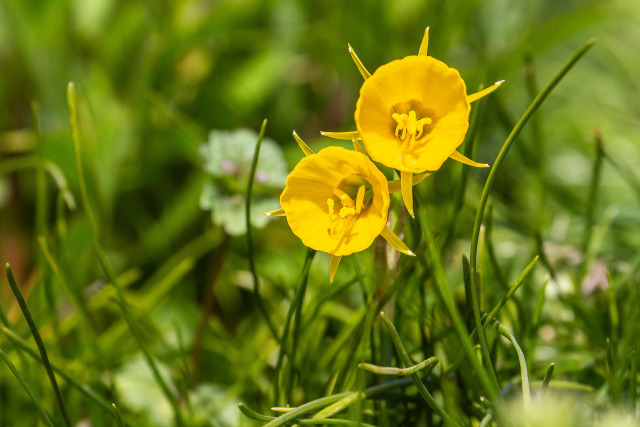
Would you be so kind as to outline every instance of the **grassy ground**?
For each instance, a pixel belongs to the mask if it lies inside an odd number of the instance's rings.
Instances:
[[[36,3],[4,0],[0,7],[0,260],[9,264],[16,283],[0,276],[0,425],[254,426],[279,425],[316,414],[324,424],[393,426],[470,425],[636,425],[636,345],[640,332],[640,226],[639,122],[640,9],[635,1],[426,1],[353,2],[335,1],[52,1]],[[461,150],[492,169],[473,169],[451,161],[414,189],[417,218],[407,218],[399,197],[392,196],[392,224],[418,257],[396,256],[381,238],[369,250],[342,259],[334,284],[329,285],[329,255],[307,250],[282,219],[261,217],[261,211],[276,209],[286,175],[303,156],[290,133],[295,129],[314,151],[329,145],[352,146],[320,136],[319,130],[354,130],[353,112],[362,78],[346,50],[349,42],[370,71],[391,60],[417,53],[425,26],[430,26],[429,54],[459,70],[470,92],[504,78],[506,84],[473,106],[470,132]],[[533,115],[524,113],[573,55],[593,37],[598,40],[551,91]],[[267,118],[252,197],[251,235],[247,237],[244,204],[258,132]],[[474,334],[474,308],[489,314],[480,342]],[[43,361],[28,321],[37,327],[49,361]],[[56,370],[57,386],[53,386],[46,368]],[[418,366],[409,372],[379,368]],[[299,408],[292,412],[271,411],[286,406]],[[382,168],[390,180],[395,172]]]

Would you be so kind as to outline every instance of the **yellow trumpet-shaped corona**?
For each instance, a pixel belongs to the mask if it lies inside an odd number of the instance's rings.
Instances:
[[[401,176],[403,202],[413,217],[412,174],[438,170],[448,157],[473,167],[488,167],[487,164],[476,162],[459,153],[457,149],[463,141],[469,127],[470,104],[495,91],[504,81],[499,81],[487,88],[475,93],[467,94],[465,83],[457,70],[428,55],[429,31],[427,27],[417,56],[410,56],[382,65],[371,75],[350,45],[349,52],[365,81],[361,88],[354,115],[357,131],[343,132],[322,132],[329,137],[339,139],[358,139],[363,141],[367,152],[373,160],[398,170]]]
[[[456,70],[429,56],[411,56],[393,61],[378,68],[362,85],[355,113],[356,126],[367,150],[372,159],[400,171],[418,173],[437,170],[464,140],[469,124],[470,105],[467,97],[465,84]]]
[[[280,197],[281,208],[292,230],[302,241],[308,247],[331,254],[331,267],[330,280],[332,281],[342,256],[361,251],[369,247],[377,236],[381,235],[395,248],[408,255],[414,255],[386,225],[390,198],[390,186],[395,190],[396,184],[391,185],[368,157],[361,152],[347,150],[340,147],[327,147],[316,154],[308,150],[307,156],[300,161],[287,178],[285,188]],[[269,214],[280,214],[279,210]]]
[[[388,184],[386,178],[365,155],[339,147],[329,147],[303,158],[288,176],[285,188],[280,198],[281,205],[291,229],[308,247],[338,256],[348,255],[366,249],[381,232],[386,223],[389,204]]]

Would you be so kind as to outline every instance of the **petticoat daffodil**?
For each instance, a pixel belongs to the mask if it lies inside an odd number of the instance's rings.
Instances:
[[[265,213],[269,216],[284,215],[293,232],[310,248],[329,253],[331,257],[330,268],[330,282],[332,282],[342,256],[361,251],[369,247],[377,236],[382,235],[394,248],[408,255],[415,255],[393,232],[387,225],[387,221],[390,198],[389,193],[400,190],[396,181],[388,182],[383,174],[367,156],[359,151],[352,151],[339,147],[328,147],[321,150],[316,154],[294,133],[295,138],[306,155],[295,167],[286,180],[286,186],[280,197],[281,209]]]
[[[362,139],[369,155],[372,159],[400,172],[403,201],[409,213],[413,216],[412,174],[438,170],[448,157],[474,167],[488,167],[488,165],[474,162],[455,150],[463,142],[469,126],[470,103],[494,91],[503,81],[497,82],[492,86],[475,94],[467,95],[466,86],[458,71],[427,55],[429,29],[427,28],[417,56],[410,56],[384,64],[371,75],[349,45],[350,52],[365,81],[361,88],[354,115],[357,132],[322,133],[327,136],[342,139]]]

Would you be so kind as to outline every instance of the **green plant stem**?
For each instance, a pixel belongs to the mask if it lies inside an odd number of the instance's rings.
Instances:
[[[494,317],[504,306],[519,288],[527,277],[532,271],[536,264],[539,259],[539,256],[535,256],[529,264],[525,268],[519,277],[509,289],[507,293],[503,296],[493,308],[487,315],[490,318]]]
[[[61,369],[55,365],[51,364],[52,369],[62,378],[68,383],[91,400],[108,412],[111,412],[111,410],[109,402],[98,394],[93,388],[85,384],[81,384],[72,377],[68,375]],[[7,326],[2,326],[0,329],[12,343],[25,352],[32,358],[42,364],[42,359],[38,352],[32,348],[19,336]]]
[[[70,111],[70,123],[75,159],[76,169],[81,195],[82,204],[90,226],[92,243],[102,268],[108,279],[115,290],[118,304],[133,335],[141,349],[156,381],[165,395],[172,407],[177,425],[183,426],[184,424],[177,401],[162,377],[149,351],[143,341],[130,313],[125,297],[114,270],[100,244],[97,223],[89,199],[82,161],[78,120],[76,104],[75,87],[74,82],[69,82],[67,89],[67,98]]]
[[[633,418],[634,419],[636,418],[637,398],[637,358],[635,348],[631,353],[631,358],[630,381],[630,388],[629,392],[631,403],[631,407]]]
[[[253,280],[253,292],[255,301],[267,324],[274,338],[278,340],[278,333],[271,318],[268,313],[260,294],[258,277],[256,271],[253,253],[253,244],[250,217],[250,211],[253,183],[261,145],[266,129],[267,120],[265,118],[262,123],[255,149],[247,185],[245,205],[246,235],[247,240],[248,256],[249,265]]]
[[[16,282],[9,264],[7,262],[6,267],[6,272],[10,287],[17,301],[30,329],[39,351],[43,365],[46,371],[55,394],[57,404],[63,419],[66,426],[70,427],[71,423],[67,414],[65,406],[52,368],[49,361],[45,347],[34,320],[31,315],[20,289]]]
[[[44,422],[49,426],[54,427],[54,425],[41,403],[35,395],[25,380],[6,354],[1,348],[0,350],[0,356],[22,386],[36,406],[41,417]]]
[[[275,427],[284,425],[305,414],[319,410],[351,395],[352,393],[348,392],[338,394],[329,396],[328,396],[309,402],[298,407],[274,419],[263,427]]]
[[[295,373],[296,373],[295,366],[297,358],[298,342],[300,331],[302,311],[308,283],[308,273],[301,283],[295,297],[295,302],[296,308],[294,313],[293,324],[292,339],[290,353],[290,362],[289,364],[290,370],[287,381],[285,394],[289,402],[291,399],[291,394],[293,389]],[[310,252],[313,250],[309,249],[307,250]]]
[[[358,367],[378,375],[383,375],[404,376],[412,374],[425,369],[427,370],[426,374],[428,374],[438,362],[437,357],[431,357],[415,365],[404,368],[387,367],[379,366],[367,363],[362,363],[358,364]]]
[[[118,427],[124,427],[123,424],[122,420],[120,416],[119,411],[115,403],[112,403],[113,413]]]
[[[488,396],[492,405],[501,413],[504,403],[500,390],[495,388],[486,372],[479,361],[474,347],[468,338],[468,334],[460,314],[454,302],[448,286],[446,273],[437,249],[435,243],[429,222],[425,216],[423,216],[423,227],[424,237],[427,242],[427,252],[429,255],[434,281],[440,296],[448,311],[455,330],[458,336],[464,351],[470,362],[485,392]],[[497,380],[494,380],[497,385]]]
[[[128,309],[124,308],[121,304],[125,303],[117,299],[117,303],[121,306],[121,310],[130,329],[134,337],[142,351],[156,381],[161,388],[163,393],[173,408],[176,421],[180,426],[184,425],[180,411],[175,397],[162,377],[150,351],[144,343],[141,335],[134,322]]]
[[[510,299],[513,294],[517,291],[526,278],[531,273],[539,258],[537,255],[525,268],[519,277],[509,289],[505,295],[498,302],[486,316],[486,319],[490,319],[496,316],[498,313]],[[447,371],[448,373],[457,367],[460,364],[466,355],[462,354],[448,366]],[[472,341],[477,337],[477,330],[474,328],[469,336],[469,340]],[[469,268],[466,260],[466,258],[463,254],[463,269]],[[470,288],[470,281],[465,280],[465,286]],[[485,320],[482,328],[487,329],[487,320]],[[471,290],[470,289],[466,292],[470,294]]]
[[[410,376],[414,382],[420,393],[429,406],[438,414],[447,425],[452,426],[458,425],[433,398],[418,375],[417,373],[411,373]],[[392,322],[385,316],[383,312],[380,312],[380,317],[390,334],[397,351],[403,363],[406,368],[414,366],[409,356],[404,347],[397,331]]]
[[[478,427],[487,427],[491,421],[493,417],[494,416],[490,413],[489,412],[481,421],[479,425],[478,423]]]
[[[336,425],[351,426],[374,427],[373,425],[356,421],[337,419],[332,419],[327,418],[323,419],[297,419],[293,420],[296,424],[303,425]],[[258,421],[269,422],[278,418],[276,417],[263,415],[256,412],[251,409],[241,402],[238,406],[241,412],[248,417]]]
[[[540,93],[536,97],[509,134],[496,158],[487,178],[477,210],[472,233],[470,253],[470,271],[473,309],[475,322],[484,362],[492,384],[494,393],[500,391],[495,374],[480,317],[480,309],[477,297],[477,284],[476,280],[477,268],[477,251],[481,225],[485,209],[498,172],[511,146],[529,119],[551,92],[567,73],[577,62],[596,42],[593,38],[576,51]]]
[[[267,421],[267,417],[271,421],[263,427],[273,427],[282,426],[294,422],[302,425],[302,421],[299,417],[314,411],[321,410],[314,415],[314,420],[320,421],[326,421],[326,418],[320,417],[328,417],[340,411],[345,409],[352,404],[358,401],[357,395],[364,399],[373,398],[379,395],[396,388],[411,385],[412,381],[408,379],[398,379],[400,380],[391,381],[365,389],[363,392],[346,392],[320,398],[290,410],[284,414],[276,418],[268,417],[258,413],[252,410],[242,403],[239,404],[240,410],[248,417],[262,421]],[[334,424],[334,422],[329,422],[328,424]],[[342,402],[335,406],[337,402]],[[344,420],[340,420],[344,425]],[[316,421],[311,421],[314,425]]]
[[[302,288],[306,289],[306,285],[308,278],[310,265],[317,251],[308,248],[302,271],[299,279],[295,296],[289,308],[281,336],[279,340],[280,348],[274,374],[274,402],[279,405],[280,397],[280,375],[282,368],[284,357],[287,351],[287,340],[292,319],[295,312],[302,303]],[[291,366],[290,374],[293,375],[293,365],[294,361],[292,358],[289,362]],[[290,396],[286,396],[287,400]]]
[[[542,389],[541,394],[547,390],[548,390],[551,379],[554,371],[555,365],[552,361],[547,369],[545,373],[544,377],[542,381]]]
[[[37,240],[42,253],[48,263],[50,268],[58,278],[67,296],[72,303],[76,311],[82,318],[82,322],[85,328],[89,330],[91,336],[89,340],[97,363],[102,363],[103,357],[97,343],[98,332],[94,322],[88,310],[86,302],[82,300],[81,296],[72,289],[65,275],[63,275],[59,266],[50,251],[44,237],[40,236]]]
[[[606,340],[606,356],[607,366],[609,385],[609,392],[611,397],[614,402],[618,402],[620,397],[620,390],[615,368],[614,361],[613,346],[611,341],[608,337]]]
[[[595,139],[596,155],[594,160],[591,179],[590,183],[585,216],[586,216],[585,229],[583,234],[584,238],[582,244],[582,253],[585,255],[580,268],[577,284],[585,277],[592,255],[591,245],[595,220],[595,208],[597,203],[598,189],[601,179],[602,166],[604,155],[603,141],[599,130],[595,130]]]
[[[487,318],[493,323],[494,323],[498,332],[508,339],[512,344],[516,351],[520,366],[522,391],[523,395],[524,415],[524,423],[525,427],[529,424],[529,417],[531,413],[531,397],[529,381],[526,360],[523,352],[513,334],[508,330],[495,318]]]

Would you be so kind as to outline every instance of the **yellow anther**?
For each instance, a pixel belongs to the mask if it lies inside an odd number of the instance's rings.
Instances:
[[[352,207],[356,206],[355,205],[354,201],[343,191],[337,188],[334,188],[333,191],[334,195],[340,199],[343,206]]]
[[[330,198],[328,198],[327,201],[327,203],[329,211],[330,216],[334,214],[334,200]]]
[[[356,214],[356,212],[355,208],[346,206],[345,206],[341,208],[339,213],[340,217],[345,218],[352,216]]]
[[[395,132],[395,136],[399,137],[402,141],[412,143],[421,137],[424,130],[424,126],[432,123],[432,119],[428,117],[425,117],[418,120],[415,111],[411,110],[409,114],[401,113],[403,114],[393,113],[392,117],[397,123]],[[407,141],[407,134],[409,138]]]

